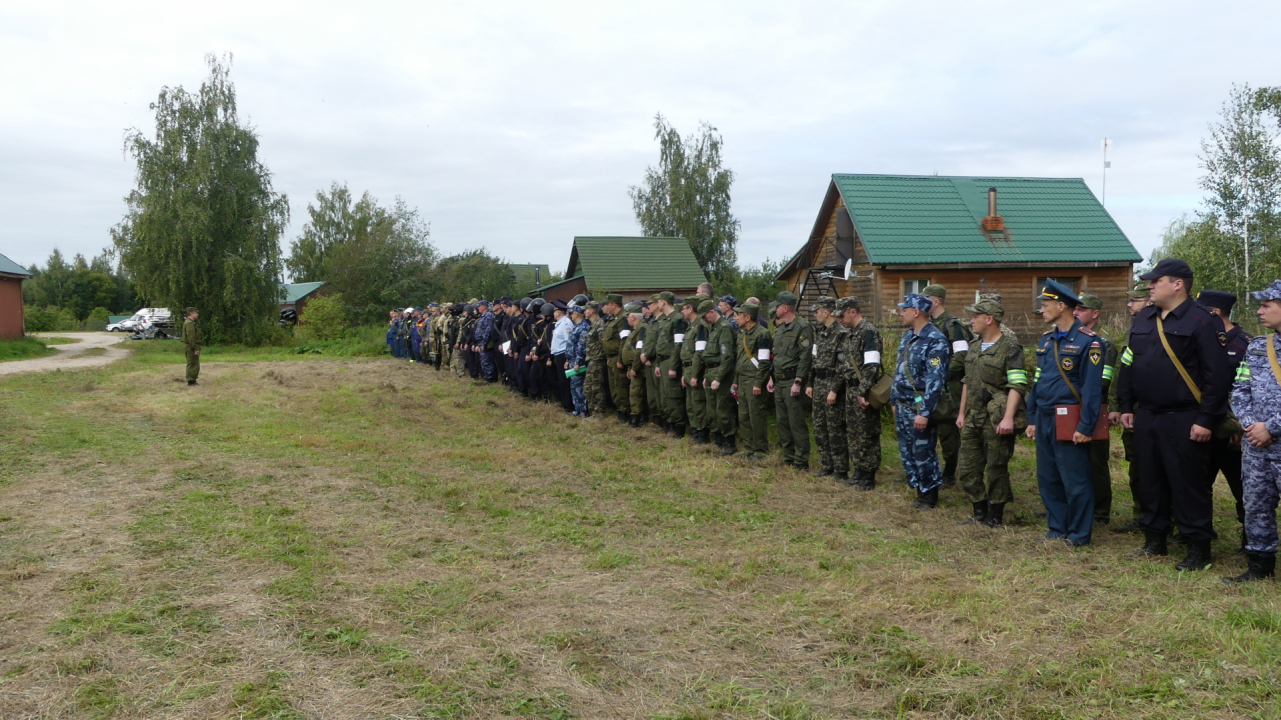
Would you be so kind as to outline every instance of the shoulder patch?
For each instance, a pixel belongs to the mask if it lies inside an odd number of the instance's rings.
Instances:
[[[940,358],[936,357],[930,357],[929,363],[932,368],[938,368],[941,364]]]
[[[1084,326],[1081,326],[1080,331],[1081,333],[1092,337],[1097,335],[1096,332]]]

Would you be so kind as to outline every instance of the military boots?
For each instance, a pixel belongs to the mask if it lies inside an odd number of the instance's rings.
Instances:
[[[1237,584],[1275,577],[1275,553],[1258,553],[1246,552],[1248,566],[1247,572],[1235,577],[1223,577],[1223,582],[1227,584]]]

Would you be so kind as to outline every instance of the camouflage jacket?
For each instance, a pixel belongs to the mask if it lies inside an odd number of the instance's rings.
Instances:
[[[944,392],[951,361],[951,346],[942,332],[931,323],[926,323],[918,333],[908,328],[902,338],[898,351],[898,363],[891,391],[892,402],[913,407],[918,415],[928,418],[938,405],[940,396]]]
[[[1275,376],[1268,356],[1267,343],[1271,342],[1281,356],[1281,340],[1276,333],[1269,333],[1250,340],[1243,360],[1238,367],[1230,399],[1231,409],[1243,427],[1248,428],[1254,423],[1263,422],[1268,431],[1275,437],[1281,437],[1281,379]],[[1243,450],[1274,459],[1281,459],[1281,442],[1275,442],[1263,448],[1256,448],[1243,441]]]
[[[854,396],[865,396],[871,388],[882,376],[882,363],[883,344],[879,330],[865,318],[853,328],[849,328],[843,337],[838,356],[841,371],[838,380],[839,387],[848,391]]]
[[[966,417],[972,419],[990,418],[993,422],[998,422],[1004,417],[1010,389],[1019,392],[1021,404],[1029,389],[1029,380],[1026,373],[1022,347],[1006,335],[1002,335],[995,343],[984,350],[977,338],[964,360],[964,384],[966,388]]]
[[[814,343],[811,348],[812,362],[812,370],[806,386],[813,387],[817,381],[833,382],[840,374],[840,360],[839,355],[848,331],[840,322],[834,320],[831,324],[826,326],[821,323],[814,323]]]

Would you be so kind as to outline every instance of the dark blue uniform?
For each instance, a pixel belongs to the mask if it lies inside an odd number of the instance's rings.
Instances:
[[[1075,430],[1088,436],[1093,433],[1102,401],[1102,384],[1105,348],[1095,333],[1075,321],[1066,333],[1053,329],[1041,336],[1036,349],[1036,375],[1027,399],[1028,412],[1036,427],[1037,467],[1038,487],[1047,512],[1048,538],[1062,538],[1075,545],[1089,544],[1092,534],[1094,498],[1090,461],[1090,444],[1056,440],[1056,405],[1081,405],[1080,422]]]

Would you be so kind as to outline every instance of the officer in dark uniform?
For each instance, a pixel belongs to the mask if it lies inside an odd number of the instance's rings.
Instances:
[[[1212,482],[1209,476],[1212,431],[1226,413],[1232,378],[1219,337],[1223,325],[1189,296],[1194,273],[1182,259],[1166,258],[1140,278],[1151,282],[1150,295],[1153,304],[1136,315],[1129,345],[1121,361],[1118,392],[1123,426],[1134,429],[1144,513],[1141,523],[1147,541],[1139,553],[1146,556],[1166,555],[1171,508],[1181,536],[1187,539],[1188,553],[1178,570],[1198,570],[1210,566],[1210,542],[1217,537],[1212,522]]]
[[[1245,515],[1242,478],[1242,435],[1244,431],[1231,409],[1212,433],[1210,465],[1208,470],[1212,484],[1221,471],[1235,499],[1237,516],[1242,525],[1242,553],[1246,542],[1244,527]],[[1229,319],[1237,298],[1233,293],[1215,290],[1203,290],[1197,296],[1198,303],[1223,323],[1223,330],[1218,333],[1218,339],[1226,355],[1228,369],[1234,373],[1244,360],[1249,344],[1254,337]]]
[[[1027,401],[1030,424],[1025,433],[1036,440],[1038,488],[1047,513],[1047,539],[1061,539],[1073,546],[1088,545],[1092,538],[1094,498],[1090,459],[1091,438],[1101,407],[1105,348],[1094,332],[1083,326],[1072,312],[1081,302],[1070,289],[1055,281],[1048,280],[1041,295],[1041,316],[1054,327],[1040,337],[1036,351],[1036,373]],[[1080,417],[1071,440],[1057,440],[1056,416],[1071,413],[1071,405],[1078,408]]]

